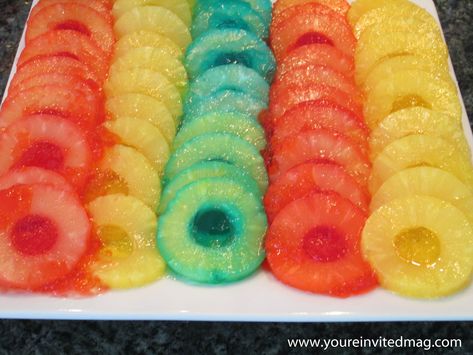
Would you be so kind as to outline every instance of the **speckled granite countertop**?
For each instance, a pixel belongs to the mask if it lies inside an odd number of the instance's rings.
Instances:
[[[283,354],[292,353],[287,346],[286,338],[321,338],[376,337],[433,338],[459,338],[463,340],[463,348],[453,350],[445,349],[441,353],[473,354],[473,323],[462,322],[448,323],[375,323],[345,324],[269,324],[166,322],[74,322],[52,321],[22,321],[0,320],[0,354],[78,354],[82,353],[103,354],[165,353],[186,354]],[[473,0],[435,0],[437,5],[464,100],[470,119],[473,119],[473,23]],[[0,0],[0,89],[2,94],[6,84],[18,43],[30,6],[30,1],[12,0]],[[390,350],[370,349],[365,353],[390,353]],[[336,354],[343,353],[342,349],[337,349]],[[314,348],[306,353],[316,353]],[[296,353],[305,353],[299,349]]]

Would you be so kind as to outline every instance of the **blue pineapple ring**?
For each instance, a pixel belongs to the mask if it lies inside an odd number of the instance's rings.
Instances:
[[[269,86],[267,82],[254,70],[239,64],[233,64],[211,68],[200,75],[193,81],[189,87],[186,99],[186,104],[189,105],[196,101],[200,101],[205,97],[222,90],[232,90],[246,93],[266,103],[268,102]]]
[[[273,55],[267,44],[255,35],[250,32],[239,29],[223,29],[219,30],[211,30],[206,32],[194,41],[187,49],[185,59],[185,63],[190,79],[193,80],[209,69],[223,65],[234,64],[240,64],[253,69],[261,75],[267,82],[271,82],[275,69],[275,60]]]
[[[196,38],[205,32],[212,29],[216,29],[233,28],[246,30],[252,32],[259,37],[264,39],[268,38],[269,30],[269,22],[265,22],[263,19],[248,3],[240,1],[216,0],[199,0],[198,4],[196,7],[193,21],[191,31],[193,38]]]

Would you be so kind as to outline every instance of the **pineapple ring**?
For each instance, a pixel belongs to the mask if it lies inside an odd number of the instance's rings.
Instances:
[[[403,170],[392,176],[383,183],[371,200],[370,209],[373,212],[382,206],[396,199],[417,195],[431,196],[450,203],[464,213],[473,224],[473,195],[472,190],[452,174],[441,169],[429,167],[416,167]]]
[[[162,102],[150,96],[141,94],[130,93],[128,94],[119,95],[112,98],[108,98],[105,104],[107,112],[111,118],[116,120],[121,117],[131,117],[147,121],[157,127],[162,133],[169,145],[172,141],[176,133],[176,125],[172,116],[168,109]]]
[[[171,113],[177,122],[183,111],[181,95],[175,86],[161,73],[146,69],[135,68],[122,71],[112,72],[105,84],[104,89],[107,97],[114,97],[122,94],[133,93],[138,93],[150,96],[164,103]]]
[[[399,4],[404,4],[408,3],[408,0],[357,0],[352,3],[350,8],[347,14],[347,18],[349,22],[352,26],[355,26],[359,19],[364,15],[370,11],[387,5],[394,4],[392,5]]]
[[[412,135],[394,141],[383,150],[373,162],[372,174],[369,185],[370,191],[373,195],[388,178],[400,171],[411,167],[422,166],[429,166],[438,168],[449,172],[455,176],[468,186],[473,186],[473,170],[470,161],[459,154],[455,146],[442,138],[423,135]]]
[[[36,115],[25,117],[11,125],[0,137],[0,175],[4,174],[12,168],[22,166],[35,166],[54,171],[65,177],[68,182],[77,187],[82,185],[91,163],[91,152],[87,139],[82,131],[70,121],[53,115]]]
[[[251,32],[240,29],[226,28],[224,29],[215,29],[209,30],[195,40],[187,49],[185,59],[185,65],[189,75],[190,79],[194,80],[208,69],[223,65],[234,64],[240,64],[248,67],[254,70],[263,77],[266,81],[270,82],[273,77],[275,69],[275,60],[272,52],[266,43],[261,39]]]
[[[25,212],[20,216],[15,216],[12,225],[0,228],[0,282],[5,282],[15,288],[26,289],[37,289],[69,275],[85,253],[90,239],[90,225],[88,217],[78,197],[71,191],[64,190],[48,184],[33,184],[31,185],[16,185],[27,189],[28,195],[23,195],[16,203],[23,203],[28,200]],[[19,211],[9,210],[14,214]]]
[[[155,32],[168,37],[177,44],[182,51],[191,43],[192,39],[189,30],[183,21],[175,14],[171,11],[163,7],[155,6],[140,6],[132,9],[123,14],[115,23],[114,30],[118,38],[121,38],[126,35],[138,31],[148,31]]]
[[[21,168],[11,169],[0,177],[0,190],[6,190],[16,185],[37,185],[35,184],[47,185],[66,192],[74,194],[76,193],[72,185],[69,184],[66,179],[54,171],[36,167],[23,167]]]
[[[217,161],[204,161],[192,165],[179,173],[166,184],[162,194],[158,212],[159,216],[166,211],[167,207],[172,201],[179,190],[191,183],[205,178],[216,177],[226,177],[234,179],[247,188],[250,193],[256,196],[261,196],[261,192],[255,180],[243,169],[231,164]]]
[[[183,55],[182,49],[174,42],[169,38],[161,34],[155,32],[140,30],[125,35],[115,43],[114,52],[114,59],[124,55],[133,49],[148,47],[156,48],[166,52],[170,55],[179,60]]]
[[[273,18],[276,18],[284,14],[285,10],[291,7],[314,2],[313,0],[278,0],[274,3],[273,10]],[[318,0],[316,2],[328,7],[340,14],[340,15],[345,16],[350,8],[350,6],[346,0]]]
[[[470,159],[470,149],[466,141],[462,127],[458,122],[454,122],[449,115],[419,107],[414,107],[401,110],[391,114],[382,120],[376,128],[371,132],[370,141],[371,154],[372,160],[388,145],[394,141],[403,137],[414,134],[421,134],[439,137],[451,142],[465,158]]]
[[[151,209],[136,198],[119,194],[114,194],[97,198],[88,205],[88,210],[90,214],[98,235],[104,244],[104,249],[101,250],[99,258],[93,266],[93,272],[99,279],[111,288],[128,288],[140,286],[153,282],[164,274],[165,264],[156,247],[156,238],[157,220],[155,215]]]
[[[182,94],[186,91],[188,80],[187,73],[181,61],[169,54],[167,51],[151,47],[143,47],[129,50],[127,53],[115,58],[115,60],[110,69],[112,77],[114,72],[118,72],[136,69],[146,69],[163,74]]]
[[[256,270],[264,259],[263,241],[266,228],[266,216],[259,196],[255,196],[241,183],[230,177],[212,177],[199,180],[187,185],[178,191],[175,197],[161,217],[157,238],[160,251],[171,269],[189,279],[194,281],[206,283],[225,283],[237,281],[248,276]]]
[[[394,31],[390,28],[382,28],[381,25],[367,29],[363,34],[358,42],[355,54],[355,63],[356,71],[355,76],[356,82],[360,85],[364,83],[368,75],[375,66],[377,64],[383,60],[392,57],[409,54],[421,56],[426,58],[434,63],[439,70],[446,72],[448,71],[448,53],[446,45],[440,32],[417,33],[415,30],[403,31]]]
[[[118,136],[124,145],[130,146],[136,149],[149,159],[160,174],[162,172],[167,161],[170,153],[169,147],[164,137],[158,128],[147,122],[139,119],[126,117],[122,117],[112,121],[108,121],[104,123],[105,127],[112,133]]]
[[[233,133],[217,132],[199,135],[188,141],[173,153],[166,166],[165,173],[166,181],[169,181],[182,171],[197,163],[205,161],[219,161],[228,163],[236,166],[248,172],[251,176],[259,185],[261,192],[265,191],[268,185],[268,178],[263,159],[255,146]]]
[[[207,114],[191,118],[183,124],[173,142],[173,149],[176,150],[181,146],[197,136],[208,133],[232,133],[247,141],[260,151],[264,150],[266,146],[266,142],[265,133],[262,127],[254,117],[236,112],[222,112],[214,111]]]
[[[368,28],[381,24],[384,26],[389,26],[398,30],[403,27],[413,28],[414,27],[419,30],[422,28],[422,31],[435,31],[438,29],[438,25],[436,21],[428,11],[410,2],[407,2],[403,4],[390,3],[372,10],[362,16],[356,23],[354,27],[354,33],[356,38],[359,39],[364,31]]]
[[[107,56],[110,55],[113,49],[114,37],[111,25],[103,15],[90,7],[85,5],[64,2],[50,5],[44,7],[33,16],[28,19],[28,24],[25,38],[26,44],[43,34],[52,30],[77,28],[79,32],[87,35]]]
[[[147,6],[156,6],[165,8],[171,11],[181,19],[188,28],[191,24],[192,17],[189,3],[185,0],[118,0],[114,3],[112,12],[114,17],[118,19],[125,13],[130,10],[136,7]]]
[[[375,88],[380,82],[385,82],[386,78],[394,75],[400,72],[413,69],[427,72],[454,85],[452,81],[448,70],[441,70],[436,63],[431,61],[429,58],[417,55],[412,55],[408,54],[408,55],[397,56],[385,59],[377,64],[370,72],[365,81],[363,87],[364,92],[369,92]]]
[[[135,149],[121,145],[116,145],[107,150],[98,168],[104,171],[111,171],[118,175],[125,182],[129,195],[133,196],[139,199],[155,211],[158,206],[160,197],[161,187],[159,174],[147,158],[140,153]]]
[[[381,285],[385,288],[405,296],[423,298],[435,298],[445,296],[458,291],[469,283],[473,269],[473,228],[464,214],[452,205],[444,201],[431,197],[421,196],[397,199],[376,210],[368,220],[363,231],[361,244],[363,253],[377,273]],[[410,234],[405,232],[421,231],[424,233]]]
[[[134,148],[137,150],[151,161],[160,174],[162,172],[169,156],[169,147],[161,131],[150,123],[136,118],[122,117],[114,121],[108,121],[104,123],[105,126],[109,131],[118,136],[123,144]]]
[[[442,80],[433,75],[423,71],[417,70],[406,70],[386,77],[371,91],[368,94],[364,110],[365,117],[368,124],[371,128],[376,127],[380,121],[391,113],[410,106],[423,106],[433,110],[444,113],[450,116],[457,122],[461,122],[462,110],[457,92],[452,83]]]

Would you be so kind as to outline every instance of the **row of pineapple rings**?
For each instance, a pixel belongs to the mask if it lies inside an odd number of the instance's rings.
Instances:
[[[462,111],[456,87],[449,73],[447,49],[436,21],[428,12],[406,0],[391,2],[371,2],[367,0],[357,0],[348,15],[358,41],[356,52],[356,80],[366,93],[365,118],[373,130],[370,142],[373,166],[370,188],[373,197],[370,208],[372,213],[362,234],[362,250],[377,273],[383,287],[406,296],[429,298],[445,296],[463,288],[469,283],[473,269],[473,171],[470,154],[462,129]]]
[[[104,124],[107,130],[119,139],[119,143],[108,149],[101,163],[96,185],[102,185],[100,197],[90,196],[88,207],[97,233],[104,245],[100,253],[99,263],[93,273],[110,288],[127,288],[140,286],[152,282],[164,274],[165,264],[158,251],[156,243],[157,218],[156,214],[161,194],[161,177],[170,153],[170,148],[182,115],[182,99],[187,87],[187,74],[181,60],[186,46],[190,43],[191,5],[185,0],[156,2],[156,6],[140,6],[140,1],[118,0],[113,5],[114,29],[117,40],[108,78],[104,87],[108,119]]]
[[[258,11],[258,5],[267,18],[271,11],[271,3],[267,0],[228,2],[224,0],[200,0],[195,9],[192,30],[195,39],[187,49],[185,63],[190,79],[189,89],[185,99],[183,122],[174,141],[172,155],[165,169],[163,194],[160,209],[160,220],[157,239],[159,248],[170,269],[176,274],[194,282],[207,283],[225,283],[239,280],[253,273],[260,265],[264,258],[263,239],[266,228],[266,218],[262,202],[262,195],[267,185],[267,175],[260,151],[266,144],[264,132],[258,121],[258,113],[267,106],[270,76],[275,64],[270,50],[263,40],[268,35],[269,21],[265,21]]]

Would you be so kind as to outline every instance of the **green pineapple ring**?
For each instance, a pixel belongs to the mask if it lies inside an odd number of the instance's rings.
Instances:
[[[184,107],[185,115],[184,120],[217,111],[224,112],[234,112],[257,117],[261,111],[267,108],[267,104],[264,102],[244,92],[229,90],[222,90],[204,97],[200,100],[194,100]]]
[[[216,111],[210,113],[191,118],[190,115],[184,122],[179,132],[176,136],[173,143],[173,149],[175,150],[188,141],[195,137],[206,133],[221,132],[232,133],[254,145],[257,150],[262,151],[266,146],[265,132],[257,120],[252,116],[236,112],[220,112]]]
[[[248,191],[244,185],[232,179],[224,177],[213,177],[199,180],[184,187],[178,192],[160,219],[157,238],[159,249],[168,265],[176,274],[194,282],[215,284],[232,282],[240,280],[252,274],[260,265],[264,259],[263,241],[267,226],[266,216],[260,200]]]
[[[248,192],[261,199],[262,199],[262,194],[255,180],[245,171],[235,166],[224,162],[214,161],[204,161],[195,164],[182,171],[171,180],[165,187],[162,194],[158,212],[159,215],[163,214],[168,206],[179,190],[191,183],[201,179],[213,177],[224,177],[231,178],[239,182],[247,188]]]
[[[259,152],[254,146],[236,135],[231,133],[207,133],[198,136],[185,143],[173,153],[167,164],[165,169],[164,180],[166,184],[180,172],[196,163],[204,161],[218,161],[228,163],[236,166],[248,172],[257,183],[262,193],[266,190],[268,183],[268,179],[265,167],[264,161]]]

